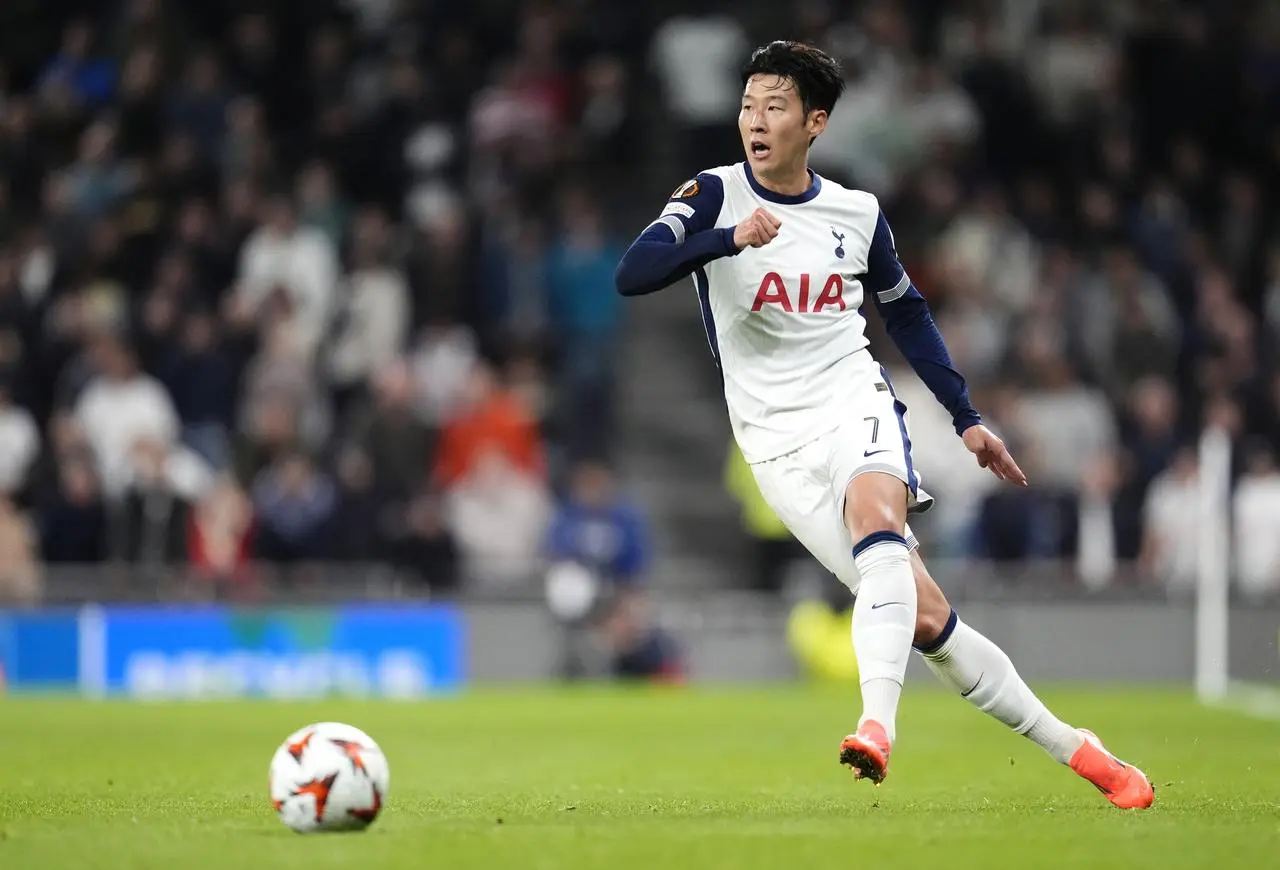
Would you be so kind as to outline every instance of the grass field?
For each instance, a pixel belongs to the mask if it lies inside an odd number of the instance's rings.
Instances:
[[[430,703],[226,703],[155,705],[26,698],[0,700],[0,863],[2,870],[151,870],[378,868],[727,868],[1000,868],[1259,868],[1280,866],[1280,724],[1198,707],[1183,693],[1147,691],[1057,691],[1048,698],[1067,719],[1092,726],[1114,749],[1145,768],[1157,784],[1157,807],[1146,814],[1118,812],[1064,768],[957,699],[941,694],[910,692],[902,712],[892,774],[880,789],[853,780],[835,761],[837,742],[850,727],[856,705],[849,691],[796,687],[752,690],[577,690],[473,693]],[[391,794],[382,818],[363,834],[300,837],[278,824],[266,798],[266,766],[278,742],[292,729],[322,718],[363,726],[381,743],[392,764]]]

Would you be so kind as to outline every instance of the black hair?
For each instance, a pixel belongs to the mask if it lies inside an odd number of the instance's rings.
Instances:
[[[803,43],[784,40],[776,40],[756,49],[742,68],[742,83],[744,88],[752,76],[760,74],[773,75],[789,79],[793,82],[806,114],[816,109],[830,113],[844,90],[844,80],[839,63],[832,57],[819,49]]]

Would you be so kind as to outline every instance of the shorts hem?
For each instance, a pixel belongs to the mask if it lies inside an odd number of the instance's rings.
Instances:
[[[917,515],[925,513],[934,506],[934,498],[926,493],[922,494],[918,487],[913,488],[908,478],[908,473],[893,465],[885,463],[876,463],[861,466],[849,475],[840,491],[839,502],[840,513],[843,518],[845,506],[845,494],[852,481],[862,474],[876,472],[888,474],[901,481],[907,488],[911,496],[907,508],[907,515]]]

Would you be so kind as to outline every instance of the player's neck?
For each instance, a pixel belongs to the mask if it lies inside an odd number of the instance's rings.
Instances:
[[[806,163],[802,162],[796,166],[787,168],[781,168],[772,172],[763,172],[752,170],[753,175],[760,186],[773,193],[785,196],[799,196],[805,194],[813,182]]]

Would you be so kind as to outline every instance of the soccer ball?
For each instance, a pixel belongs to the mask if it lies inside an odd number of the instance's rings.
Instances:
[[[361,730],[347,724],[324,722],[310,725],[290,735],[277,750],[270,764],[269,775],[270,796],[278,816],[286,826],[299,833],[364,830],[379,814],[389,789],[389,768],[386,758],[374,740]]]

